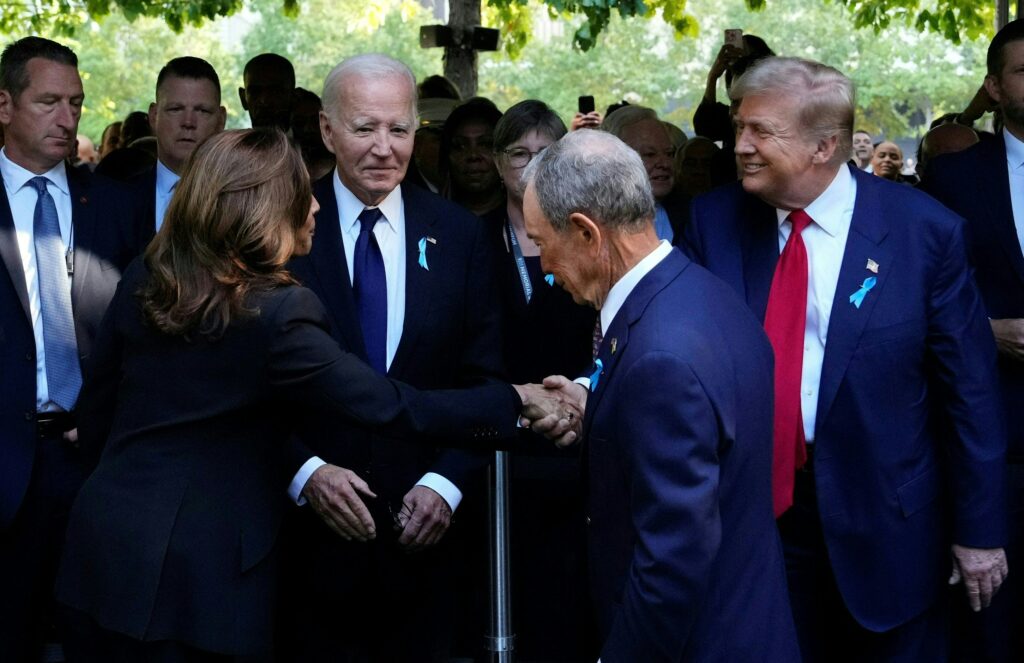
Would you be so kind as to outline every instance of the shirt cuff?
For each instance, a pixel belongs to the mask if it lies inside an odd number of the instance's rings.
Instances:
[[[591,378],[587,377],[579,377],[572,381],[582,386],[589,392],[591,385]]]
[[[461,491],[449,480],[440,474],[428,472],[418,481],[416,485],[427,487],[440,495],[447,502],[453,514],[461,501],[463,496]]]
[[[320,458],[315,456],[306,461],[297,472],[293,478],[288,488],[288,494],[295,504],[302,506],[307,503],[306,498],[302,495],[302,491],[311,475],[318,469],[327,463]]]

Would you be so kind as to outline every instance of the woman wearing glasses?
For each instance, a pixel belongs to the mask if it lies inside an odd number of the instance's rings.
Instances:
[[[593,309],[575,304],[562,287],[548,283],[541,268],[538,248],[526,234],[523,212],[523,170],[536,155],[566,134],[565,124],[544,102],[528,99],[509,108],[494,129],[494,156],[507,196],[506,204],[483,217],[494,242],[494,253],[500,261],[496,271],[503,312],[504,358],[509,378],[539,380],[553,374],[572,376],[581,374],[590,366],[596,314]],[[583,564],[583,512],[578,500],[578,449],[559,451],[544,440],[532,434],[515,447],[511,464],[514,506],[512,518],[513,565],[518,609],[517,649],[524,658],[545,657],[572,660],[584,656],[581,616],[585,614]]]

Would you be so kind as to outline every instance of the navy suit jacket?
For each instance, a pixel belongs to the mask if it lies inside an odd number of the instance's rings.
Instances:
[[[967,245],[988,317],[995,319],[1024,318],[1024,256],[1015,226],[1010,195],[1006,150],[1004,136],[1000,133],[994,140],[984,141],[962,152],[940,156],[930,164],[921,187],[966,220]],[[1024,463],[1024,418],[1020,409],[1024,401],[1024,363],[999,353],[998,364],[1008,426],[1008,446],[1010,459]]]
[[[142,173],[128,180],[126,184],[137,197],[137,203],[143,211],[139,219],[139,227],[138,231],[140,242],[139,252],[143,252],[155,235],[156,231],[155,209],[156,201],[156,166],[154,165]]]
[[[772,352],[763,330],[738,297],[723,283],[674,249],[629,295],[604,336],[600,357],[604,367],[587,405],[583,431],[588,487],[588,538],[591,584],[603,644],[602,663],[748,661],[798,662],[799,657],[786,586],[781,546],[772,514],[770,476],[772,457]]]
[[[814,466],[818,505],[831,565],[842,595],[853,616],[866,628],[882,632],[907,621],[935,602],[950,573],[950,543],[989,549],[1006,544],[1005,433],[995,377],[995,345],[966,256],[962,220],[919,191],[852,169],[857,187],[855,206],[831,314],[821,375],[816,421]],[[734,184],[695,198],[687,242],[693,258],[731,285],[763,322],[773,273],[779,256],[777,211]],[[878,278],[859,309],[848,299],[870,275]],[[877,276],[867,268],[869,258],[879,265]]]
[[[401,340],[387,375],[422,389],[468,386],[502,376],[500,314],[493,278],[494,260],[482,221],[461,208],[433,194],[411,185],[401,186],[404,207],[406,252],[405,315]],[[437,472],[463,490],[472,473],[487,464],[487,454],[454,449],[437,450],[411,439],[372,435],[358,428],[338,429],[338,422],[325,421],[312,424],[302,437],[306,446],[326,461],[343,466],[368,476],[372,489],[397,509],[405,493],[428,471]],[[314,184],[314,194],[320,204],[315,238],[311,255],[293,260],[290,267],[294,275],[322,299],[331,317],[331,333],[341,345],[365,359],[365,348],[345,256],[331,172]],[[437,240],[427,245],[428,270],[418,265],[418,241],[425,236]]]
[[[8,527],[17,512],[30,480],[36,449],[36,351],[29,309],[28,293],[13,220],[5,188],[0,184],[0,350],[0,504],[0,529]],[[124,269],[134,256],[139,242],[135,222],[139,212],[130,194],[117,183],[75,168],[67,168],[74,233],[74,269],[71,294],[76,335],[80,359],[83,363],[89,356],[97,329]]]

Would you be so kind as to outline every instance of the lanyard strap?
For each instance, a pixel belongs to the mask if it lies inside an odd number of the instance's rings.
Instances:
[[[514,230],[511,225],[510,221],[506,221],[506,231],[517,267],[521,281],[525,297],[528,305],[532,297],[533,288],[523,254],[519,244]]]

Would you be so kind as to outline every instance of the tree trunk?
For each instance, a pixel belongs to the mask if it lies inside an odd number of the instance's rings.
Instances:
[[[472,29],[480,25],[481,19],[481,0],[449,0],[449,25],[453,32],[454,45],[444,49],[444,75],[450,79],[461,92],[463,100],[476,95],[478,85],[477,70],[477,53],[472,47],[470,40]]]

